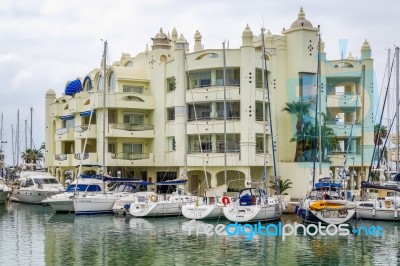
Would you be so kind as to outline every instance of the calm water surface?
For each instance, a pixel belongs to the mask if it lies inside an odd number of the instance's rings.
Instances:
[[[0,265],[205,265],[209,266],[214,265],[400,265],[398,223],[362,221],[353,221],[353,227],[380,225],[383,229],[383,236],[379,237],[350,235],[351,236],[289,236],[284,242],[281,237],[256,236],[247,242],[243,236],[207,236],[203,234],[196,236],[194,230],[190,236],[188,230],[191,222],[183,218],[141,219],[110,215],[80,216],[64,214],[54,214],[50,207],[11,203],[6,206],[0,206]],[[298,219],[289,215],[282,218],[283,223],[294,223]],[[229,224],[226,220],[209,222],[214,225],[218,223]],[[207,225],[203,221],[199,225]]]

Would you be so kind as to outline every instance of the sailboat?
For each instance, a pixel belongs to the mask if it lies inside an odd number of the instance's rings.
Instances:
[[[206,219],[218,219],[223,217],[223,209],[231,200],[229,197],[225,196],[223,197],[214,197],[198,198],[193,202],[182,206],[182,212],[183,216],[189,219],[201,220]],[[226,155],[226,119],[227,121],[226,112],[227,112],[226,107],[226,65],[225,46],[225,42],[223,42],[223,60],[224,70],[223,74],[224,76],[223,80],[224,94],[224,141],[225,144],[224,146],[225,172],[224,170],[225,178],[225,183],[224,187],[225,193],[227,190]],[[211,193],[205,193],[208,195]]]
[[[265,184],[267,175],[266,166],[266,132],[265,101],[266,97],[265,92],[267,91],[269,114],[271,137],[272,143],[274,143],[271,113],[271,106],[268,83],[268,79],[266,66],[264,35],[264,29],[261,30],[262,46],[262,62],[263,70],[262,68],[263,90],[263,119],[264,135],[263,133],[264,140],[263,144],[264,160],[264,173],[260,188],[245,188],[240,191],[238,200],[223,208],[224,214],[227,219],[234,222],[247,222],[268,221],[279,220],[282,214],[282,206],[280,200],[280,198],[268,196]],[[273,147],[272,152],[274,174],[276,178],[276,173],[275,152]]]
[[[182,190],[178,187],[177,191],[173,192],[170,194],[158,194],[152,191],[148,191],[138,192],[133,195],[134,199],[130,205],[129,212],[132,216],[137,217],[159,217],[174,216],[178,216],[182,215],[182,206],[195,200],[195,196],[189,196],[184,194]],[[164,181],[155,183],[155,185],[162,186],[174,186],[186,184],[187,180],[185,179],[179,178],[172,180]]]
[[[361,219],[370,219],[377,220],[398,221],[400,218],[400,189],[397,182],[391,181],[385,181],[384,170],[385,172],[385,167],[380,164],[383,153],[383,148],[381,153],[378,157],[378,167],[374,171],[379,171],[380,175],[379,174],[380,185],[369,182],[371,173],[375,169],[371,169],[373,164],[374,156],[372,157],[368,179],[368,182],[363,181],[361,185],[362,195],[361,200],[357,201],[356,218]],[[397,47],[395,52],[396,54],[396,67],[397,71],[396,76],[396,91],[398,94],[399,86],[399,48]],[[397,99],[396,106],[396,111],[395,118],[391,122],[388,131],[388,135],[389,135],[396,118],[397,128],[396,136],[399,134],[398,125],[399,103]],[[389,76],[388,83],[382,112],[379,125],[378,131],[379,133],[383,114],[386,103],[387,96],[389,92],[390,74]],[[376,140],[373,155],[375,154],[375,147],[379,144]],[[386,146],[388,138],[387,137],[383,146]],[[388,62],[388,71],[390,67],[389,59]],[[398,142],[397,145],[397,149],[396,153],[398,154]],[[398,160],[396,164],[398,167]],[[390,59],[390,52],[389,57]]]
[[[102,193],[98,193],[90,195],[80,193],[74,195],[73,200],[75,214],[92,214],[113,213],[113,204],[119,199],[128,196],[134,192],[138,188],[131,183],[140,182],[140,180],[132,179],[114,178],[110,177],[103,171],[105,168],[105,158],[106,154],[105,147],[105,129],[106,87],[106,67],[107,45],[107,41],[104,41],[103,66],[104,75],[103,100],[103,133],[102,137],[103,141],[102,157],[103,170],[100,170],[100,175],[102,179],[103,186]],[[106,181],[113,182],[114,185],[106,192]]]
[[[348,222],[355,214],[356,203],[350,201],[342,197],[342,185],[339,183],[334,183],[331,177],[320,178],[318,183],[314,182],[316,173],[315,169],[316,153],[316,143],[315,141],[314,152],[314,161],[312,173],[313,182],[313,186],[310,193],[304,198],[300,202],[295,208],[295,212],[304,222],[309,223],[340,224]],[[318,118],[318,112],[319,114],[320,127],[319,134],[319,167],[321,172],[322,157],[321,134],[321,94],[319,90],[319,84],[321,77],[320,60],[321,37],[319,33],[318,48],[318,59],[317,82],[316,108],[315,117],[315,125],[317,130]]]
[[[0,204],[1,204],[5,203],[8,199],[11,189],[6,185],[5,180],[1,174],[0,178]],[[1,113],[0,133],[0,169],[2,175],[4,172],[4,163],[3,144],[3,113]]]

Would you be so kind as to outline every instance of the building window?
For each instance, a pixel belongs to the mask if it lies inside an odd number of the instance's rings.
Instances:
[[[167,141],[168,143],[168,151],[174,151],[176,150],[176,146],[175,137],[168,137]]]
[[[226,85],[229,86],[240,86],[240,68],[228,68],[226,71]],[[224,84],[224,70],[222,69],[217,69],[216,72],[216,85],[219,86],[223,86]]]
[[[211,119],[211,103],[207,103],[205,104],[197,104],[193,105],[193,104],[188,105],[188,120],[207,120]]]
[[[226,118],[229,119],[239,119],[240,117],[240,104],[239,102],[235,102],[229,101],[227,102],[226,103],[226,112],[227,110]],[[217,102],[216,105],[217,119],[224,119],[224,103],[222,102]]]
[[[175,91],[176,86],[175,77],[171,77],[173,78],[168,78],[167,81],[167,92]]]
[[[212,146],[211,135],[201,135],[200,138],[200,142],[198,136],[190,136],[189,139],[189,152],[212,152]]]
[[[191,88],[209,87],[211,84],[211,70],[204,70],[206,71],[202,71],[194,72],[190,73],[189,78],[188,87]]]
[[[126,113],[124,113],[123,116],[123,123],[130,124],[139,125],[143,125],[144,123],[144,114]]]
[[[141,159],[143,154],[143,144],[139,143],[123,143],[123,158],[126,159]]]
[[[124,85],[123,86],[123,92],[126,93],[143,93],[144,87],[142,86],[125,85]]]
[[[301,100],[303,101],[314,102],[315,104],[316,90],[316,83],[315,74],[309,73],[299,73],[299,90],[300,88],[299,95]]]
[[[167,121],[171,121],[175,120],[175,109],[174,107],[172,108],[167,108]]]
[[[104,91],[104,79],[102,75],[99,75],[97,86],[97,91],[102,92]]]
[[[263,153],[264,151],[264,141],[263,134],[256,134],[256,153]],[[268,148],[266,145],[266,153]]]
[[[133,67],[133,63],[134,62],[130,61],[124,66],[129,67]]]
[[[63,121],[64,127],[65,128],[74,128],[75,126],[75,120],[73,119],[68,119],[70,120],[65,120]]]
[[[116,143],[114,142],[109,142],[108,145],[108,152],[111,153],[115,154],[116,152]]]
[[[268,77],[268,82],[270,79],[270,75],[269,70],[267,73],[268,75],[265,74],[265,69],[264,72],[264,85],[263,82],[263,73],[262,69],[257,68],[256,71],[256,78],[255,82],[256,88],[266,88],[267,86],[266,78],[267,79]]]
[[[116,81],[114,72],[113,72],[109,75],[108,86],[109,93],[115,93]]]

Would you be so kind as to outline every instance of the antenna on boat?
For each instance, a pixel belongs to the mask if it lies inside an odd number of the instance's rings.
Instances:
[[[227,186],[227,153],[226,155],[227,149],[226,147],[227,145],[226,123],[227,116],[226,96],[226,75],[227,77],[226,68],[226,60],[225,45],[225,41],[221,44],[223,44],[223,69],[224,67],[223,74],[223,84],[224,106],[224,181]]]

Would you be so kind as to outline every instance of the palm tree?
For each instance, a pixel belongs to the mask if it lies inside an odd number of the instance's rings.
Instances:
[[[304,150],[304,146],[305,142],[304,138],[300,138],[303,129],[304,123],[304,116],[308,115],[310,111],[311,104],[310,102],[298,101],[294,101],[290,103],[286,103],[286,106],[281,110],[287,112],[292,115],[295,115],[297,119],[296,126],[296,137],[291,140],[292,141],[296,141],[296,150],[295,155],[294,162],[298,162],[301,161],[301,157]]]
[[[293,187],[290,186],[294,183],[288,179],[284,180],[284,181],[280,179],[279,178],[278,182],[277,182],[270,180],[271,186],[269,187],[275,190],[277,194],[282,195],[284,192],[285,191]]]
[[[32,149],[28,148],[25,152],[22,153],[21,158],[24,159],[25,163],[36,163],[41,161],[44,157],[43,153],[41,149],[37,150],[36,149]]]
[[[375,144],[378,148],[378,152],[374,157],[377,159],[379,159],[380,155],[380,147],[383,143],[383,139],[387,138],[388,137],[388,133],[386,125],[376,124],[374,126],[374,142]],[[385,151],[385,147],[383,147],[384,151],[383,157],[384,157],[385,161],[387,156],[387,151]],[[380,163],[379,161],[378,163]]]

